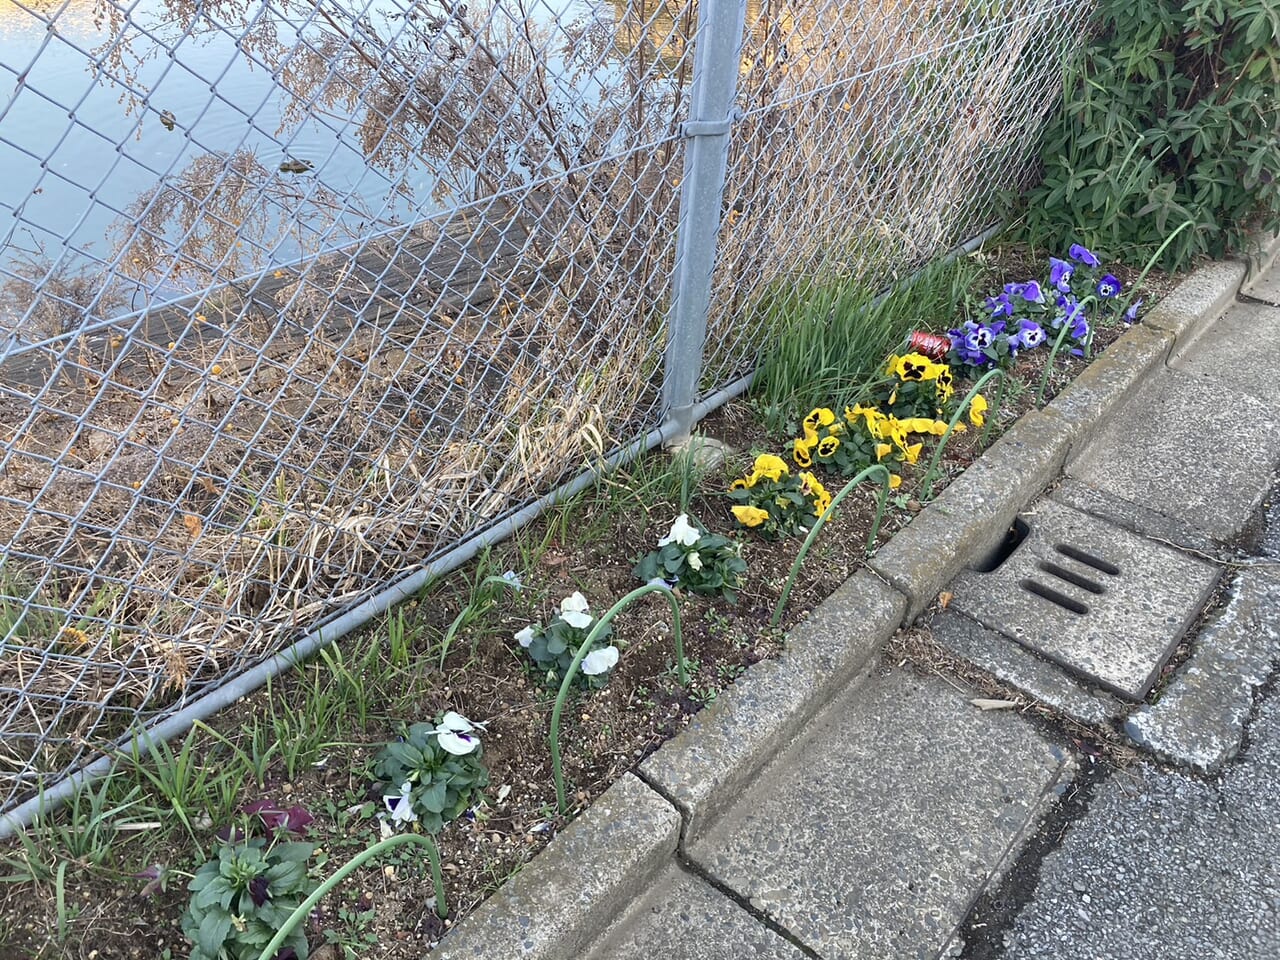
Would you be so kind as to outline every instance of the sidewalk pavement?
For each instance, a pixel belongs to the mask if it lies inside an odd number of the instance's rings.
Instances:
[[[1280,704],[1268,685],[1280,663],[1280,524],[1272,523],[1280,438],[1280,267],[1273,267],[1197,336],[1181,331],[1171,351],[1096,431],[1082,433],[1043,494],[1021,513],[1017,548],[954,577],[950,602],[919,620],[914,635],[945,655],[928,670],[903,658],[872,657],[846,678],[839,652],[818,673],[833,690],[824,709],[789,729],[747,701],[717,720],[726,733],[706,750],[732,753],[734,729],[776,725],[780,732],[770,763],[744,780],[709,764],[663,763],[661,752],[640,767],[639,778],[683,813],[678,840],[654,870],[646,892],[617,906],[614,921],[592,944],[560,953],[595,960],[738,958],[853,960],[941,957],[1264,958],[1280,956]],[[883,584],[859,574],[848,620],[899,621],[907,602]],[[1000,710],[966,680],[976,670],[995,678],[1020,706]],[[1128,739],[1129,751],[1094,750],[1090,730]],[[794,683],[785,664],[760,673],[764,686]],[[1047,416],[1031,423],[1039,429],[1060,428]],[[956,676],[937,664],[969,665]],[[832,630],[832,650],[846,641]]]

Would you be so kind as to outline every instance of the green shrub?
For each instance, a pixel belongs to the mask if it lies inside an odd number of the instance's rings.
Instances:
[[[1042,145],[1044,180],[1025,197],[1026,233],[1033,242],[1059,250],[1077,241],[1115,258],[1139,262],[1150,258],[1165,238],[1182,223],[1192,221],[1162,255],[1161,266],[1176,269],[1201,253],[1217,257],[1245,248],[1249,227],[1280,228],[1280,10],[1274,0],[1099,0],[1093,34],[1066,80],[1062,105],[1049,122]]]

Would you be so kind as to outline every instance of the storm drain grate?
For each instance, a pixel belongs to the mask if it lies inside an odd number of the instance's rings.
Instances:
[[[996,566],[961,574],[953,585],[951,607],[1096,683],[1131,699],[1146,696],[1161,666],[1204,603],[1219,574],[1215,567],[1050,500],[1042,500],[1022,517],[1019,541]]]

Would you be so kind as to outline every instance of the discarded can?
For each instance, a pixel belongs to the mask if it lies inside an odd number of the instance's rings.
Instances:
[[[926,356],[935,361],[941,361],[945,359],[951,348],[951,341],[949,337],[929,333],[921,331],[912,332],[909,343],[911,349]]]

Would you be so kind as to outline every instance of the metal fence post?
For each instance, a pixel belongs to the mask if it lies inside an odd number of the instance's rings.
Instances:
[[[702,361],[728,157],[731,114],[739,76],[747,0],[703,0],[700,5],[689,120],[683,125],[681,133],[689,142],[686,152],[677,230],[677,243],[665,360],[663,403],[669,421],[675,425],[675,440],[688,436],[693,426],[693,411]]]

